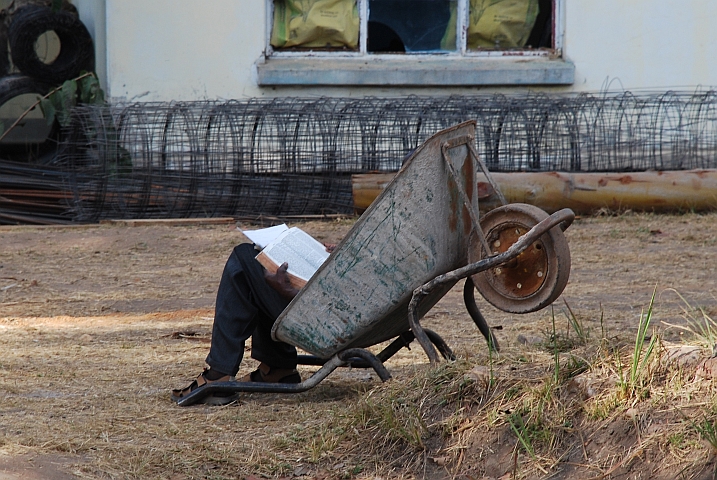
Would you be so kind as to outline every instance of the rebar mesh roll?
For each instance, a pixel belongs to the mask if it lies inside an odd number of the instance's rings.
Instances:
[[[74,221],[94,221],[104,218],[166,218],[233,215],[292,215],[350,213],[352,209],[350,174],[398,170],[404,157],[435,132],[465,120],[477,121],[476,149],[492,171],[553,171],[586,172],[672,170],[717,167],[717,92],[680,93],[552,96],[535,94],[509,97],[504,95],[384,98],[282,98],[219,102],[151,103],[76,108],[57,160],[71,188]]]

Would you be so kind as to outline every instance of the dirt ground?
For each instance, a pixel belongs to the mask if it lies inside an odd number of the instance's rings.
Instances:
[[[373,478],[379,471],[383,477],[432,477],[438,473],[423,473],[382,465],[354,465],[350,457],[308,459],[305,452],[290,456],[291,440],[377,383],[376,375],[366,371],[341,370],[305,394],[284,396],[263,394],[246,395],[240,403],[221,408],[198,406],[181,409],[169,400],[169,389],[182,386],[202,370],[211,331],[214,298],[223,265],[233,246],[245,240],[233,224],[184,226],[162,225],[133,226],[105,224],[73,227],[0,227],[0,480],[44,478],[242,478],[252,475],[270,477]],[[579,218],[566,233],[572,253],[572,274],[566,290],[553,309],[560,328],[566,329],[566,304],[592,333],[633,342],[641,311],[647,307],[654,289],[657,293],[654,320],[665,340],[679,342],[684,332],[672,325],[684,325],[684,300],[713,316],[717,311],[715,280],[717,272],[717,213],[673,215],[631,214]],[[468,358],[486,354],[485,344],[465,311],[459,284],[429,312],[422,324],[439,332],[459,355]],[[545,339],[551,320],[551,309],[521,316],[497,311],[479,298],[479,305],[507,352],[528,351]],[[353,224],[353,219],[302,222],[300,226],[323,242],[337,243]],[[387,365],[397,379],[428,362],[418,346],[398,354]],[[614,470],[600,478],[648,478],[650,473],[635,466],[621,477]],[[481,470],[483,478],[504,478],[498,466]],[[505,434],[495,433],[495,452],[509,442]],[[241,372],[256,367],[250,358]],[[314,367],[301,367],[304,378]],[[564,474],[550,478],[581,478]]]

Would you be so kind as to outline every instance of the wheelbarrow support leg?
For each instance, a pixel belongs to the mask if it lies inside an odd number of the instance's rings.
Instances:
[[[490,349],[495,352],[499,352],[500,348],[498,341],[478,307],[475,300],[475,287],[471,277],[467,277],[464,285],[463,296],[465,305],[469,314],[483,336],[486,340]]]
[[[382,381],[384,382],[392,378],[389,372],[378,358],[367,350],[359,348],[354,348],[345,350],[336,355],[343,361],[347,361],[352,358],[360,358],[365,361],[371,366]]]
[[[426,289],[426,284],[414,290],[412,299],[409,305],[409,313],[408,318],[410,327],[416,339],[424,350],[431,363],[438,363],[440,360],[432,342],[419,322],[418,305],[421,299],[430,292],[430,289]]]
[[[423,329],[431,342],[438,350],[441,355],[445,359],[450,361],[454,361],[456,359],[455,355],[447,344],[439,334],[431,330],[427,329]]]

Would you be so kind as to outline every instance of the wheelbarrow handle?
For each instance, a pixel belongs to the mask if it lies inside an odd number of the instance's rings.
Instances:
[[[439,358],[433,346],[419,323],[418,314],[418,306],[421,300],[437,287],[448,282],[454,282],[508,262],[519,255],[540,237],[551,229],[559,225],[563,231],[573,222],[575,215],[571,209],[566,208],[554,213],[538,223],[522,236],[504,252],[491,256],[438,276],[414,290],[408,309],[408,318],[411,329],[432,363],[437,363]]]

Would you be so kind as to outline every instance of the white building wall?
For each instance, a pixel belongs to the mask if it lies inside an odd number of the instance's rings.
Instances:
[[[80,17],[94,40],[95,52],[95,70],[102,86],[106,91],[107,87],[107,71],[106,67],[107,63],[106,34],[106,17],[105,4],[104,0],[74,0],[72,3],[77,7]]]
[[[667,0],[568,0],[566,11],[566,54],[576,64],[575,90],[599,90],[608,82],[614,88],[621,87],[629,90],[646,89],[693,88],[697,86],[717,86],[717,62],[713,61],[714,54],[711,47],[717,43],[717,30],[712,26],[717,15],[717,2],[710,0],[689,0],[678,2]]]
[[[252,65],[262,52],[264,42],[263,38],[264,4],[262,0],[107,0],[107,54],[108,92],[110,96],[147,101],[154,100],[187,100],[211,98],[234,98],[258,94],[252,75]]]
[[[265,0],[74,0],[87,24],[91,18],[98,49],[98,70],[111,97],[131,100],[154,101],[243,98],[265,96],[295,96],[328,95],[340,96],[428,94],[464,94],[488,90],[462,87],[451,88],[261,87],[257,85],[253,67],[265,49],[266,27]],[[565,57],[575,64],[575,83],[569,87],[546,87],[541,89],[556,91],[598,91],[608,86],[613,89],[668,89],[717,86],[717,62],[712,61],[710,46],[717,44],[717,30],[709,25],[717,16],[717,3],[713,0],[690,0],[683,2],[664,0],[565,0]],[[523,92],[527,87],[492,88],[506,93]],[[101,36],[106,25],[106,41]]]

